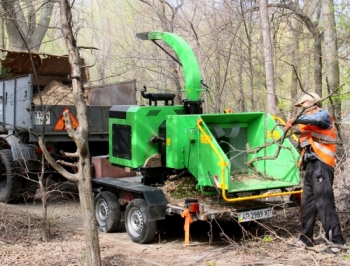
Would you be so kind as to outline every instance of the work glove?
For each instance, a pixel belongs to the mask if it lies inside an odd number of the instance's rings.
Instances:
[[[225,108],[224,111],[224,113],[231,114],[232,113],[232,109],[230,108]]]
[[[285,130],[287,131],[292,128],[293,124],[295,121],[295,119],[293,118],[289,120],[288,121],[285,125]]]

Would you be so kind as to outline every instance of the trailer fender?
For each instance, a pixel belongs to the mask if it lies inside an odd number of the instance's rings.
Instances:
[[[18,138],[13,135],[9,135],[4,134],[0,135],[0,138],[4,140],[10,145],[13,159],[13,161],[20,161],[37,160],[35,153],[34,146],[32,145],[22,144]]]
[[[136,182],[132,182],[124,181],[129,178],[122,179],[124,178],[117,178],[103,177],[105,178],[92,179],[92,185],[95,191],[109,191],[115,194],[119,199],[124,198],[126,194],[129,201],[139,198],[144,199],[147,204],[148,210],[148,220],[152,221],[157,220],[165,219],[167,205],[168,203],[163,191],[161,189],[150,186],[144,185],[140,183]]]
[[[159,189],[158,191],[152,191],[154,192],[148,191],[144,191],[143,194],[145,200],[148,206],[149,210],[149,216],[148,218],[150,221],[157,220],[165,219],[166,207],[168,202],[162,190]]]

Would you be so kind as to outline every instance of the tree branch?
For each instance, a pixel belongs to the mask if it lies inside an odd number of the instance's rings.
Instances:
[[[57,160],[57,164],[58,163],[62,165],[68,166],[73,168],[77,168],[77,163],[72,163],[61,160]]]
[[[68,171],[55,161],[55,160],[47,150],[44,143],[43,139],[40,135],[38,138],[38,142],[41,149],[46,159],[55,170],[62,175],[68,179],[77,183],[78,179],[75,175],[68,172]]]
[[[265,143],[264,145],[257,147],[253,149],[248,148],[246,153],[250,153],[252,154],[260,152],[261,150],[266,148],[274,144],[278,145],[278,147],[274,155],[272,156],[262,156],[256,157],[246,163],[247,167],[253,167],[253,163],[263,160],[272,160],[276,159],[279,155],[281,148],[285,148],[288,149],[288,147],[284,147],[283,144],[285,138],[289,136],[288,133],[290,131],[284,131],[283,135],[279,138],[271,142]],[[294,120],[295,121],[291,124],[293,125],[298,118],[303,114],[305,110],[310,108],[315,107],[320,103],[329,98],[344,86],[344,84],[343,84],[336,90],[332,92],[327,96],[320,99],[316,101],[310,105],[302,108],[301,109]]]
[[[78,152],[72,153],[68,153],[61,150],[60,153],[61,154],[68,157],[73,158],[78,158],[79,156]]]

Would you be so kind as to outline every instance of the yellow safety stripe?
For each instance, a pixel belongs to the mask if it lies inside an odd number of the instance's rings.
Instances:
[[[198,119],[196,124],[201,133],[207,138],[208,142],[215,153],[219,158],[220,161],[219,164],[221,167],[221,190],[223,199],[228,202],[235,202],[247,200],[266,198],[271,197],[282,196],[287,195],[298,194],[302,193],[302,190],[287,192],[269,193],[260,195],[243,197],[233,198],[228,198],[226,194],[226,186],[224,182],[225,176],[225,169],[227,164],[225,162],[219,152],[216,148],[212,142],[210,137],[206,133],[201,125],[204,121],[202,119]]]

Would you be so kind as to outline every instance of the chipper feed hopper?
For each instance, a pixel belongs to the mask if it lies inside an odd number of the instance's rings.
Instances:
[[[281,145],[275,141],[283,135],[282,130],[277,126],[272,116],[268,113],[258,112],[203,114],[201,95],[203,91],[199,67],[193,51],[185,41],[175,34],[159,32],[138,33],[139,38],[152,41],[158,45],[158,40],[164,41],[176,52],[178,63],[182,64],[185,81],[184,91],[187,96],[182,105],[174,105],[174,94],[168,93],[153,93],[142,90],[142,96],[150,101],[148,106],[123,105],[114,105],[109,112],[109,159],[112,164],[126,168],[139,170],[143,175],[143,183],[147,185],[160,184],[167,178],[179,178],[185,175],[192,175],[197,179],[198,183],[197,187],[204,193],[220,193],[226,201],[235,201],[241,192],[258,192],[251,195],[261,195],[268,190],[280,189],[281,191],[271,195],[282,195],[292,193],[286,188],[292,188],[299,184],[299,176],[296,164],[299,154],[290,141],[286,138]],[[274,158],[279,145],[281,148],[278,156]]]

